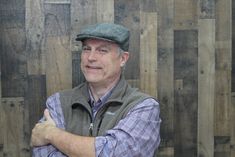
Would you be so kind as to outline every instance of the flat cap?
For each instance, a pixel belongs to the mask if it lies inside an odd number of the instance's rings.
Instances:
[[[127,51],[128,51],[129,47],[129,42],[130,32],[126,27],[119,25],[111,23],[102,23],[98,24],[89,26],[81,31],[77,36],[76,40],[79,41],[83,41],[86,39],[92,38],[105,40],[109,41],[114,42],[119,45],[122,50]]]

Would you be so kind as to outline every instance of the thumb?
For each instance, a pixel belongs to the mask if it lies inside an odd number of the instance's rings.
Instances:
[[[44,116],[47,121],[51,121],[53,119],[51,117],[48,109],[45,109],[44,112]]]

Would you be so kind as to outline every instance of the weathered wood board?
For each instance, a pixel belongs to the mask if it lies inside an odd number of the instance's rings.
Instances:
[[[215,19],[200,19],[199,22],[199,32],[198,37],[199,41],[198,54],[198,156],[203,157],[214,157],[214,133],[213,135],[214,129],[214,104],[215,96],[214,98],[215,78],[215,46],[214,48],[215,42]]]
[[[70,35],[69,37],[70,31],[70,6],[67,4],[45,4],[45,34],[46,32],[45,41],[46,64],[46,75],[47,91],[47,95],[50,95],[60,90],[72,87],[72,56],[70,50]]]
[[[151,13],[141,12],[140,15],[140,26],[141,30],[140,41],[140,89],[145,92],[155,97],[157,97],[157,13]]]
[[[175,114],[174,119],[175,129],[174,127],[175,139],[174,143],[175,149],[175,156],[188,157],[197,157],[197,144],[198,124],[197,126],[198,120],[198,78],[197,80],[198,72],[198,39],[197,41],[198,36],[198,32],[195,30],[178,30],[174,32],[174,68],[174,81],[175,79],[174,94],[175,104],[174,108]]]

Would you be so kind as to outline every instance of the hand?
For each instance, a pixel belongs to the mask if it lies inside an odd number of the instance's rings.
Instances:
[[[31,146],[41,146],[49,144],[50,142],[48,137],[53,133],[53,129],[57,129],[55,123],[51,117],[49,112],[48,109],[45,109],[44,112],[45,121],[40,123],[37,123],[33,129],[32,131],[31,140]]]

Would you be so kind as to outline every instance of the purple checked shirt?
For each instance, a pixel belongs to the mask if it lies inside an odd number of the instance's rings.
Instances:
[[[95,137],[95,145],[96,157],[146,157],[146,156],[151,157],[153,156],[154,152],[158,147],[160,143],[160,135],[159,133],[161,120],[159,116],[160,112],[159,104],[155,99],[149,98],[143,101],[130,110],[124,119],[120,120],[118,124],[112,129],[107,131],[104,136],[99,136]],[[59,97],[61,96],[57,93],[47,99],[46,105],[50,112],[51,116],[59,128],[65,129],[66,124],[64,118]],[[35,147],[33,149],[33,157],[67,157],[52,145],[45,145],[47,146]],[[103,96],[99,101],[95,102],[91,100],[94,104],[93,105],[93,114],[95,114],[100,107],[103,105],[110,95],[111,90]]]

